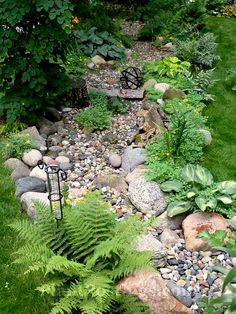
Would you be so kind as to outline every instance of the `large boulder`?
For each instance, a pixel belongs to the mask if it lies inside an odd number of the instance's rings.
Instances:
[[[24,134],[29,135],[32,141],[34,148],[35,148],[43,152],[45,152],[47,150],[46,143],[45,139],[40,135],[36,127],[34,126],[27,128],[20,133]]]
[[[140,177],[144,177],[144,173],[147,171],[147,167],[143,165],[140,165],[136,167],[132,172],[128,173],[128,174],[125,179],[128,184],[132,183],[131,182],[136,180],[140,178]]]
[[[144,251],[149,251],[153,252],[152,259],[154,265],[158,268],[163,267],[166,265],[167,261],[167,254],[166,250],[160,241],[157,239],[151,234],[144,234],[139,237],[136,242],[134,248],[137,251],[143,252]]]
[[[15,191],[16,196],[20,197],[23,194],[30,191],[39,192],[44,192],[46,189],[46,185],[44,180],[34,177],[23,177],[25,178],[20,178],[16,183],[16,193]]]
[[[4,167],[8,169],[13,171],[18,168],[21,167],[25,167],[26,165],[20,160],[16,158],[11,158],[7,159],[4,163]]]
[[[137,166],[142,164],[145,162],[146,158],[146,150],[142,148],[139,148],[127,147],[124,152],[124,153],[122,157],[122,163],[121,167],[127,172],[130,172],[134,170]]]
[[[182,224],[185,240],[186,249],[190,251],[208,251],[212,249],[211,245],[207,242],[197,237],[202,232],[206,230],[213,234],[217,230],[221,230],[225,231],[230,232],[229,225],[225,218],[222,215],[215,213],[197,212],[192,214],[191,214],[185,218]]]
[[[26,166],[21,166],[17,168],[12,172],[11,176],[13,180],[17,180],[23,177],[25,177],[29,176],[30,172],[29,168],[25,165]]]
[[[40,134],[44,134],[48,136],[57,132],[57,128],[54,124],[54,123],[50,121],[43,117],[41,117],[38,119],[38,123],[39,129]]]
[[[180,99],[184,99],[186,96],[186,95],[182,90],[178,89],[171,88],[167,90],[166,90],[164,94],[163,95],[163,100],[171,100],[176,98]]]
[[[104,175],[106,176],[101,176],[96,178],[94,181],[94,183],[98,188],[107,187],[107,186],[118,191],[118,192],[125,193],[123,194],[127,193],[128,186],[124,179],[124,178],[121,177],[117,175]]]
[[[23,162],[29,166],[33,167],[37,166],[39,160],[42,160],[43,156],[42,156],[41,152],[35,149],[33,149],[29,151],[24,153],[22,157]]]
[[[131,182],[129,186],[129,197],[131,202],[137,209],[138,210],[143,213],[147,213],[151,211],[155,211],[155,215],[160,215],[165,209],[165,202],[164,195],[159,186],[157,183],[151,181],[147,181],[146,179],[141,177],[141,178]]]
[[[159,273],[151,272],[138,272],[128,277],[123,279],[119,282],[117,287],[119,291],[125,294],[129,294],[137,296],[143,302],[148,305],[152,314],[192,314],[192,311],[182,304],[176,299],[172,296],[169,290],[166,286],[164,281]]]
[[[50,205],[49,202],[48,195],[47,193],[31,192],[27,192],[23,194],[22,194],[20,199],[21,201],[22,207],[23,209],[31,219],[36,219],[37,217],[37,210],[35,206],[35,203],[38,202],[48,206]]]
[[[171,218],[168,216],[166,211],[165,210],[158,218],[158,219],[153,226],[157,231],[161,233],[162,232],[166,229],[176,230],[181,229],[183,220],[186,218],[186,214],[183,214],[177,215]]]

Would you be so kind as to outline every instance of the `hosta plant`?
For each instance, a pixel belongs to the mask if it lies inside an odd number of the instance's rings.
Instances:
[[[212,175],[209,170],[199,165],[188,164],[182,169],[181,176],[181,180],[165,181],[161,186],[162,191],[167,192],[173,192],[174,196],[170,197],[170,201],[167,210],[168,216],[172,217],[184,212],[197,210],[206,211],[216,211],[220,212],[222,207],[224,208],[229,206],[231,211],[234,210],[236,215],[236,204],[235,200],[236,190],[236,181],[231,180],[215,183]]]

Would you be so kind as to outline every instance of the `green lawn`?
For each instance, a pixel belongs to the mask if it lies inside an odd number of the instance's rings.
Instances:
[[[24,216],[21,212],[19,200],[14,197],[14,183],[9,178],[9,172],[0,165],[0,242],[0,314],[44,314],[49,313],[50,305],[48,299],[41,297],[39,292],[35,291],[35,287],[39,284],[23,274],[18,265],[12,265],[13,258],[12,255],[19,245],[19,240],[16,235],[8,226],[13,221],[16,219],[23,219]]]
[[[212,171],[213,175],[217,180],[236,179],[236,91],[232,91],[232,83],[230,84],[225,80],[227,76],[227,71],[236,68],[236,18],[207,17],[207,23],[208,31],[212,32],[217,36],[218,48],[218,53],[222,60],[218,62],[214,73],[215,77],[218,81],[210,91],[216,96],[215,101],[209,105],[205,111],[205,115],[209,116],[209,124],[212,130],[213,142],[206,151],[204,162],[203,164]]]

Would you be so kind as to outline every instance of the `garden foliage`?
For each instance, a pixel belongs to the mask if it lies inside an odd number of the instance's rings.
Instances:
[[[37,288],[40,292],[55,296],[55,303],[50,313],[54,314],[61,313],[73,313],[79,311],[88,314],[117,313],[131,313],[130,309],[135,308],[135,314],[149,313],[147,308],[133,297],[124,296],[116,290],[116,284],[119,279],[127,276],[138,270],[152,270],[149,253],[134,252],[133,244],[138,234],[143,231],[145,226],[138,222],[134,217],[118,222],[115,218],[114,214],[109,211],[109,207],[98,192],[88,194],[77,206],[65,207],[63,220],[57,223],[51,215],[50,210],[42,206],[38,206],[39,216],[34,224],[28,221],[12,223],[11,227],[18,232],[19,236],[25,240],[25,244],[17,251],[15,263],[21,264],[26,267],[26,274],[37,275],[44,275],[44,284]]]
[[[0,100],[0,115],[5,116],[10,123],[18,119],[27,121],[28,123],[36,117],[37,110],[50,106],[58,105],[67,99],[70,85],[69,80],[64,68],[58,64],[58,59],[65,59],[65,49],[67,46],[73,23],[73,8],[72,1],[68,0],[60,1],[44,0],[30,1],[2,0],[0,7],[0,44],[1,48],[0,53],[0,91],[3,95]]]

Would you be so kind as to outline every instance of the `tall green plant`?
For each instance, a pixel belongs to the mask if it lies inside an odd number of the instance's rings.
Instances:
[[[0,90],[3,94],[0,100],[0,116],[6,116],[8,122],[12,122],[18,119],[30,121],[36,117],[36,111],[43,108],[48,105],[57,105],[66,100],[69,88],[69,80],[63,67],[59,66],[57,62],[59,58],[64,60],[65,54],[65,49],[71,32],[73,4],[71,0],[39,0],[35,1],[27,0],[22,1],[12,0],[2,0],[0,7],[0,44],[1,48],[0,53]]]
[[[136,314],[148,313],[147,308],[132,297],[127,298],[116,290],[116,284],[119,279],[133,273],[138,270],[152,269],[150,262],[150,254],[133,251],[133,244],[137,235],[145,228],[134,217],[120,222],[116,220],[114,214],[109,211],[109,206],[103,201],[102,196],[97,192],[87,194],[78,206],[64,208],[64,219],[57,224],[47,208],[39,207],[39,217],[33,225],[30,221],[18,222],[11,225],[25,241],[25,245],[16,252],[17,257],[15,262],[24,265],[27,269],[26,274],[30,273],[34,274],[39,273],[43,275],[45,283],[38,288],[39,292],[55,296],[57,301],[52,308],[51,314],[64,313],[74,313],[74,311],[80,311],[86,314],[119,313],[130,313],[129,308],[134,305]]]

